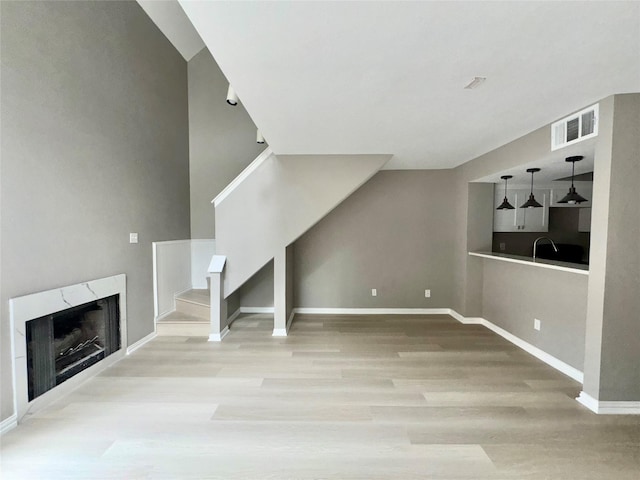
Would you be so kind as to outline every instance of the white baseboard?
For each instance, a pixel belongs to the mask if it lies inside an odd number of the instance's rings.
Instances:
[[[11,430],[17,426],[17,414],[14,413],[14,414],[9,417],[1,422],[0,423],[0,436],[3,435]]]
[[[450,315],[450,309],[446,308],[327,308],[305,307],[301,307],[293,309],[293,313],[306,314],[349,315],[434,315],[438,314],[445,315]]]
[[[462,323],[469,324],[480,324],[491,330],[515,345],[564,374],[581,383],[585,380],[583,372],[562,361],[533,345],[525,341],[487,320],[480,317],[465,317],[451,309],[451,316]]]
[[[250,313],[254,314],[269,313],[273,314],[274,312],[274,307],[240,307],[240,313]]]
[[[460,322],[460,323],[467,324],[482,324],[484,319],[480,317],[465,317],[460,314],[454,310],[452,309],[448,309],[449,311],[449,315]]]
[[[640,414],[640,401],[600,401],[594,398],[582,390],[576,400],[590,410],[597,414],[622,415],[636,415]]]
[[[129,355],[150,341],[157,336],[157,331],[156,333],[155,331],[144,337],[128,347],[127,346],[126,354]]]
[[[213,342],[220,342],[229,333],[229,329],[227,325],[219,334],[210,334],[209,337],[208,341]]]
[[[228,317],[227,322],[228,320],[228,325],[226,326],[230,326],[238,317],[241,313],[242,313],[240,308],[238,308],[232,315]]]
[[[287,335],[287,329],[285,328],[283,329],[274,329],[272,335],[274,337],[286,337]]]
[[[162,314],[161,314],[155,318],[155,323],[165,318],[170,315],[176,311],[175,306],[174,309],[168,311]]]

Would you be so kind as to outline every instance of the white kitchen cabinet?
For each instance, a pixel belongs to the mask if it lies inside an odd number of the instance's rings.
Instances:
[[[591,232],[591,207],[588,208],[580,208],[579,212],[578,223],[578,232]]]
[[[499,210],[495,209],[502,201],[504,197],[504,190],[496,187],[494,202],[494,232],[548,232],[549,202],[550,190],[546,189],[534,189],[533,193],[537,201],[544,206],[541,208],[520,208],[520,206],[528,200],[530,193],[530,189],[526,189],[514,188],[508,192],[507,197],[510,203],[516,208],[512,210]]]

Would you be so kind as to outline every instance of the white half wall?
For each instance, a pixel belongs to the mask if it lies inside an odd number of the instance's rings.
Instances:
[[[175,294],[191,289],[192,282],[191,259],[191,240],[177,240],[175,241],[156,242],[152,243],[153,253],[154,308],[154,316],[156,320],[161,317],[175,310]],[[203,265],[205,270],[208,265],[208,261]]]
[[[212,257],[216,252],[214,239],[195,239],[190,240],[191,246],[191,288],[198,289],[208,289],[207,278],[207,268]]]

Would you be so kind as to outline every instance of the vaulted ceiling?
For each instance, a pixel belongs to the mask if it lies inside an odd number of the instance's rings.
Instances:
[[[180,5],[238,94],[245,107],[277,154],[337,154],[390,153],[395,155],[386,168],[445,168],[454,167],[613,93],[640,92],[640,2],[219,2],[179,0]],[[487,80],[475,90],[463,88],[477,75]]]

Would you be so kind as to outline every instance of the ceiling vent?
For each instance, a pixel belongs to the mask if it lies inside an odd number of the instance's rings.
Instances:
[[[552,124],[551,131],[551,151],[564,147],[598,135],[598,103]]]

